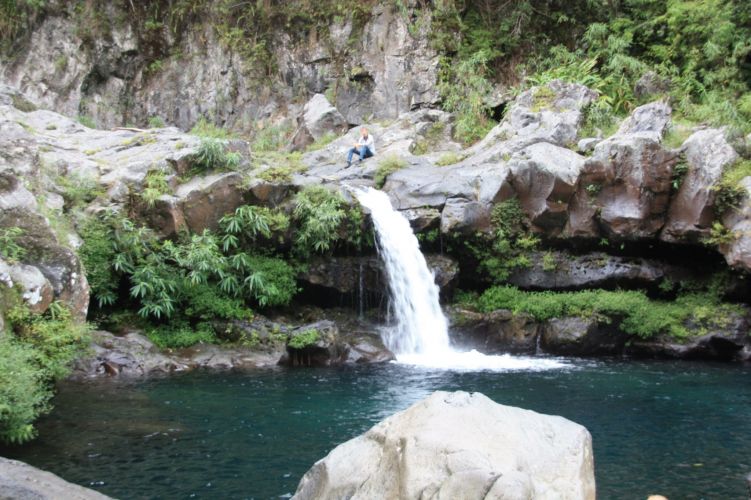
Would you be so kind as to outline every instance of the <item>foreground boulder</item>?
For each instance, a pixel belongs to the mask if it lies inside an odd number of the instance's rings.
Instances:
[[[95,491],[68,482],[54,474],[40,470],[25,463],[0,457],[0,498],[18,500],[56,500],[60,499],[73,500],[106,500],[110,498]]]
[[[538,499],[595,499],[595,484],[591,436],[585,428],[561,417],[542,415],[531,411],[500,405],[479,393],[439,391],[404,411],[391,416],[362,435],[339,446],[312,467],[303,477],[293,499],[351,498],[383,498],[420,499],[424,498],[501,499],[533,498]]]

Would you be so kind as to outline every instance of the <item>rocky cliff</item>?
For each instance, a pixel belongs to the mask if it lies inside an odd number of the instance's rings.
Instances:
[[[16,87],[44,107],[69,116],[86,116],[102,127],[132,125],[143,126],[153,117],[187,131],[203,116],[236,130],[253,131],[265,120],[273,121],[296,116],[311,95],[326,92],[350,125],[370,120],[395,118],[408,110],[435,105],[438,99],[436,88],[438,57],[429,45],[426,34],[430,29],[429,15],[418,31],[408,29],[409,15],[388,4],[365,2],[360,6],[331,14],[325,19],[299,25],[300,19],[270,19],[275,28],[252,48],[240,37],[249,35],[234,31],[223,24],[229,13],[215,14],[209,5],[175,6],[163,9],[150,3],[89,2],[85,5],[53,0],[34,19],[32,28],[14,43],[10,54],[0,64],[2,80]]]
[[[637,108],[610,137],[584,137],[585,112],[597,94],[583,86],[555,81],[522,93],[508,108],[505,119],[480,142],[466,149],[452,141],[453,116],[433,108],[408,112],[387,123],[368,124],[378,143],[379,156],[346,168],[344,154],[359,133],[355,128],[329,143],[294,158],[294,169],[288,157],[252,153],[246,141],[226,140],[223,147],[237,156],[234,165],[197,172],[203,140],[174,128],[95,130],[37,106],[20,91],[5,86],[0,104],[3,156],[0,227],[20,229],[26,257],[3,272],[7,283],[20,282],[28,304],[43,311],[53,298],[67,303],[81,319],[86,316],[89,291],[75,251],[80,242],[71,210],[70,178],[90,186],[96,195],[83,201],[86,215],[110,209],[126,213],[168,238],[186,230],[195,234],[217,228],[220,219],[242,205],[264,206],[292,213],[295,193],[317,184],[338,192],[352,204],[347,185],[380,185],[412,223],[427,249],[444,253],[450,260],[434,260],[444,286],[481,289],[500,280],[528,290],[645,289],[669,298],[680,282],[708,287],[718,272],[723,273],[721,296],[746,301],[751,266],[748,177],[729,187],[723,177],[741,161],[719,128],[688,130],[683,143],[667,145],[664,137],[671,132],[670,106],[661,100]],[[366,252],[359,257],[330,256],[310,264],[300,278],[309,299],[328,289],[327,305],[367,293],[373,306],[382,303],[380,271]],[[336,130],[344,122],[331,119],[331,109],[315,104],[300,119],[312,130]],[[166,184],[148,204],[142,200],[152,172],[161,172]],[[517,240],[506,249],[498,248],[502,226]],[[495,258],[504,264],[500,272],[487,264]],[[533,242],[526,248],[518,246],[526,238]],[[552,352],[566,351],[549,342]],[[278,244],[284,249],[289,239],[281,238]],[[728,189],[735,197],[727,204]]]

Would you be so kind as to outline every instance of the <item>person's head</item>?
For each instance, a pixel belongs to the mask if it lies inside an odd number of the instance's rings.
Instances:
[[[362,137],[368,137],[368,129],[365,127],[361,127],[360,132]]]

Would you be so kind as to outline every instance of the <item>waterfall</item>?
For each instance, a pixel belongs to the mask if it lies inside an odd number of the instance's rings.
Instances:
[[[356,190],[355,195],[361,204],[370,210],[377,237],[377,247],[384,264],[388,279],[390,295],[390,315],[394,325],[384,332],[383,339],[388,348],[398,355],[442,353],[449,351],[448,325],[439,303],[439,289],[419,247],[419,243],[407,219],[400,213],[394,210],[387,195],[383,192],[370,188]]]
[[[396,356],[399,363],[435,369],[512,371],[517,370],[534,371],[569,368],[568,362],[559,359],[504,355],[485,355],[475,350],[457,351],[449,347],[448,324],[439,304],[439,289],[419,247],[419,243],[407,219],[400,213],[394,210],[386,193],[370,188],[357,188],[346,186],[364,207],[370,210],[377,237],[377,248],[387,274],[390,295],[387,326],[382,333],[384,343]]]

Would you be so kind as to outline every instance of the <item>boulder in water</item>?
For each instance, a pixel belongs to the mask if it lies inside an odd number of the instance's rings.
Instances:
[[[384,420],[365,433],[339,446],[317,463],[304,475],[293,498],[298,500],[340,498],[392,498],[411,499],[434,498],[494,499],[509,498],[562,499],[595,499],[595,483],[591,436],[584,427],[561,417],[544,415],[530,411],[498,404],[479,393],[439,391],[411,407]]]
[[[0,457],[0,498],[4,499],[25,500],[57,500],[61,499],[82,500],[106,500],[110,498],[95,491],[68,482],[56,475],[36,468],[22,462]]]

